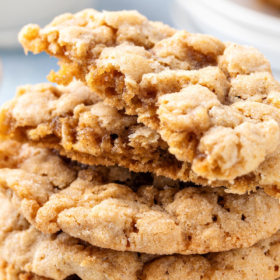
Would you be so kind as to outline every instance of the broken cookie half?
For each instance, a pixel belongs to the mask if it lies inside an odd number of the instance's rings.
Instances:
[[[194,171],[191,163],[178,160],[170,151],[170,147],[158,132],[141,123],[137,123],[137,117],[125,114],[123,110],[118,110],[108,105],[95,94],[91,92],[88,87],[77,81],[65,87],[61,86],[55,87],[49,84],[28,85],[20,87],[15,98],[7,102],[2,108],[0,114],[0,133],[2,138],[12,138],[22,143],[29,143],[36,146],[57,149],[61,154],[85,164],[112,166],[116,165],[125,167],[135,172],[150,172],[177,180],[205,185],[209,185],[209,181],[200,176]],[[280,146],[274,152],[268,155],[258,168],[248,174],[237,178],[231,182],[224,180],[216,180],[211,183],[211,187],[226,186],[228,192],[240,194],[256,190],[259,185],[271,196],[279,197],[280,175],[278,171],[280,167]],[[229,129],[224,130],[218,127],[213,128],[214,136],[209,134],[208,144],[213,142],[220,146],[228,138],[228,143],[224,147],[223,152],[213,149],[214,152],[222,157],[227,155],[233,158],[236,154],[233,146],[228,146],[230,141],[235,141],[235,137]],[[247,150],[243,147],[244,153],[260,153],[254,157],[259,158],[261,150],[257,149],[259,132],[254,130],[253,136],[243,137],[244,141],[249,144],[251,140],[255,142]],[[229,115],[224,116],[224,112],[216,108],[220,115],[220,121],[225,123],[235,116]],[[244,132],[250,131],[251,124],[243,125]],[[270,136],[270,129],[264,134],[260,134],[265,138]],[[262,129],[266,129],[263,123],[256,126]],[[274,108],[275,112],[275,119],[277,119],[278,109]],[[239,102],[240,106],[245,106],[247,102]],[[219,136],[220,141],[215,140],[215,135]],[[256,106],[265,104],[254,102]],[[273,125],[275,121],[267,121]],[[201,102],[206,102],[202,97]],[[255,109],[259,114],[263,113]]]
[[[99,13],[93,10],[87,10],[76,14],[68,14],[60,16],[44,28],[34,25],[28,25],[22,29],[19,39],[25,50],[36,53],[44,51],[60,59],[61,69],[56,73],[52,72],[48,77],[51,81],[66,85],[75,78],[81,80],[88,85],[91,91],[103,98],[104,102],[130,115],[137,117],[137,121],[157,132],[168,146],[168,151],[176,157],[178,161],[188,164],[195,174],[211,182],[219,180],[231,182],[244,175],[251,176],[253,171],[261,177],[257,180],[273,185],[279,185],[278,179],[274,180],[270,174],[259,172],[269,165],[266,160],[274,161],[279,149],[279,123],[280,85],[272,76],[269,62],[260,52],[253,48],[232,43],[226,44],[211,36],[178,31],[158,23],[149,22],[146,18],[134,12],[107,12]]]

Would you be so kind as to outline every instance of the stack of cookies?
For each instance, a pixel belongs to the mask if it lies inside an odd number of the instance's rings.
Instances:
[[[280,85],[272,76],[269,62],[256,48],[223,42],[211,36],[178,31],[158,22],[151,22],[135,11],[101,12],[86,10],[76,14],[65,14],[56,18],[43,29],[33,24],[25,26],[19,34],[19,39],[26,52],[45,52],[59,59],[60,70],[49,74],[48,79],[60,85],[45,84],[21,86],[14,97],[2,107],[0,115],[1,130],[0,157],[0,256],[0,280],[56,279],[109,280],[225,279],[272,280],[280,276]]]

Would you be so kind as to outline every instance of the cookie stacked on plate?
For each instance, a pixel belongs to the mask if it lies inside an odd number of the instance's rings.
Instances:
[[[274,279],[280,276],[280,206],[278,202],[280,185],[280,84],[273,78],[268,60],[254,48],[231,43],[225,44],[211,36],[178,31],[157,22],[151,22],[135,11],[109,12],[100,13],[94,10],[86,10],[79,13],[59,16],[43,29],[36,25],[28,25],[22,29],[19,38],[25,50],[36,53],[44,51],[59,58],[60,70],[48,76],[49,80],[61,85],[44,84],[23,86],[18,89],[16,96],[2,107],[0,117],[2,141],[0,145],[0,255],[2,259],[0,269],[1,279],[103,279],[131,279],[135,280],[174,279]]]

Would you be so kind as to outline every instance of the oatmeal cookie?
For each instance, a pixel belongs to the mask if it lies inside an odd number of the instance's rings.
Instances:
[[[185,31],[170,32],[167,37],[148,45],[126,36],[127,29],[123,30],[119,27],[131,20],[131,15],[125,14],[121,17],[114,14],[115,20],[119,23],[115,26],[117,35],[112,42],[111,36],[107,35],[102,37],[104,47],[100,48],[100,36],[104,33],[98,30],[101,15],[89,17],[87,11],[72,15],[63,15],[57,18],[49,25],[42,29],[35,25],[29,25],[23,28],[18,38],[26,51],[38,52],[45,51],[59,58],[61,67],[58,73],[51,72],[49,79],[62,84],[67,84],[75,77],[86,83],[90,88],[104,99],[106,103],[120,110],[124,109],[127,114],[137,116],[137,120],[159,133],[164,141],[168,144],[169,150],[180,161],[190,164],[195,174],[210,181],[223,180],[231,182],[240,176],[260,171],[260,165],[265,164],[267,158],[272,157],[279,147],[279,123],[280,84],[272,77],[269,61],[258,51],[252,47],[242,46],[233,43],[225,44],[212,36],[189,33]],[[140,31],[134,36],[141,39],[144,33]]]
[[[137,280],[137,274],[142,271],[143,263],[137,253],[125,252],[120,252],[94,247],[82,241],[69,236],[65,233],[49,235],[41,233],[27,222],[12,206],[9,201],[1,196],[0,199],[0,253],[2,258],[24,271],[34,273],[38,275],[57,280],[62,280],[69,276],[77,274],[82,280],[87,280],[96,279],[108,279],[112,280],[119,279],[126,279]]]
[[[143,276],[142,276],[141,280],[168,280],[172,279],[181,280],[192,280],[196,279],[215,280],[226,280],[230,279],[243,280],[269,280],[278,279],[280,276],[279,264],[280,260],[280,233],[278,232],[270,238],[265,240],[261,241],[252,247],[233,250],[228,252],[214,253],[202,256],[198,255],[192,256],[184,256],[180,255],[166,256],[158,259],[144,266]]]
[[[119,45],[127,42],[147,49],[151,48],[158,42],[173,35],[176,30],[160,22],[156,22],[148,21],[146,17],[140,14],[136,11],[128,11],[110,12],[106,11],[100,12],[92,9],[88,9],[75,14],[64,14],[57,17],[42,31],[37,24],[32,24],[25,26],[19,35],[19,39],[24,46],[26,52],[30,51],[37,53],[44,51],[51,55],[55,55],[71,65],[71,74],[78,73],[77,70],[82,70],[85,61],[92,61],[99,56],[104,48]],[[72,80],[72,74],[67,79]],[[72,56],[75,58],[72,63]]]
[[[163,141],[158,133],[138,122],[136,117],[127,115],[120,111],[107,105],[96,95],[90,92],[89,88],[78,82],[74,82],[69,87],[55,87],[49,84],[40,84],[33,86],[23,86],[18,89],[16,98],[6,103],[1,110],[1,137],[15,137],[19,142],[25,142],[57,149],[63,154],[85,164],[100,164],[109,166],[118,165],[126,167],[136,172],[153,172],[159,175],[163,175],[176,179],[183,179],[188,180],[189,167],[182,168],[182,162],[178,161],[175,156],[169,153],[167,143]]]
[[[54,148],[73,160],[92,165],[105,165],[110,166],[117,165],[125,167],[135,172],[150,172],[177,180],[188,181],[203,185],[209,185],[208,181],[199,176],[191,170],[191,164],[179,160],[168,151],[168,145],[161,137],[159,133],[146,126],[137,122],[136,117],[127,115],[120,111],[107,105],[95,94],[90,92],[88,87],[79,82],[74,82],[66,87],[55,87],[49,84],[40,84],[33,86],[23,86],[18,89],[16,97],[4,105],[0,113],[0,137],[5,138],[14,138],[21,142],[27,142],[36,146]],[[255,191],[258,186],[262,187],[272,196],[280,197],[278,187],[280,183],[279,179],[280,157],[280,146],[275,152],[269,155],[259,167],[248,175],[237,178],[232,184],[227,181],[213,181],[211,187],[223,186],[227,187],[229,192],[242,194],[248,191]],[[239,89],[237,85],[231,89],[230,98],[234,98],[235,93],[242,96]],[[239,77],[238,85],[245,83],[248,77]],[[220,120],[224,119],[224,112],[219,110]],[[253,77],[261,81],[260,74]],[[263,89],[255,86],[255,91]],[[231,137],[230,133],[223,138]],[[6,150],[4,146],[4,142],[1,147]],[[231,115],[228,120],[235,116]],[[263,88],[267,86],[264,83]],[[12,160],[13,156],[8,158]]]
[[[139,176],[129,175],[127,170],[120,170],[82,166],[80,168],[45,149],[36,149],[23,145],[19,153],[25,157],[19,158],[17,148],[14,153],[18,160],[17,167],[6,168],[0,169],[0,190],[24,216],[31,224],[44,233],[53,234],[62,231],[96,246],[121,251],[131,251],[152,254],[204,254],[210,252],[219,252],[241,247],[249,247],[262,239],[267,238],[280,229],[280,206],[278,200],[267,195],[261,189],[251,194],[239,195],[225,193],[225,188],[218,188],[186,186],[174,181],[155,177],[149,186],[147,184],[148,178],[144,178],[139,185]]]
[[[74,280],[87,280],[96,279],[108,279],[112,280],[127,279],[155,280],[162,279],[171,279],[186,280],[201,279],[212,280],[217,279],[226,280],[230,279],[255,280],[263,279],[268,280],[274,280],[280,276],[279,268],[280,264],[280,236],[279,232],[267,239],[259,242],[252,247],[236,249],[228,252],[218,253],[212,253],[203,256],[199,255],[184,256],[180,255],[166,256],[161,257],[153,255],[138,254],[126,252],[126,253],[96,248],[78,239],[71,237],[64,233],[48,235],[41,233],[27,223],[22,216],[18,214],[7,200],[0,196],[0,251],[2,256],[12,264],[8,266],[6,262],[0,261],[0,275],[5,278],[0,280],[46,280],[50,278],[57,280],[69,279]],[[18,274],[22,278],[15,278]],[[5,277],[14,277],[7,279]]]

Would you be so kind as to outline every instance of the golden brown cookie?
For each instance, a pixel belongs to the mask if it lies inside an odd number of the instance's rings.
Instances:
[[[101,279],[117,280],[121,279],[144,280],[166,279],[186,280],[201,279],[212,280],[217,279],[226,280],[230,279],[255,280],[274,280],[280,276],[279,268],[280,264],[280,234],[276,233],[268,239],[262,241],[249,248],[243,248],[221,253],[212,253],[204,256],[198,255],[184,256],[180,255],[166,256],[161,257],[152,255],[139,254],[126,252],[126,253],[96,248],[78,239],[71,237],[64,233],[48,235],[41,233],[27,223],[25,219],[15,211],[7,199],[0,196],[0,248],[1,256],[11,264],[9,266],[6,262],[0,261],[0,276],[7,277],[0,280],[41,280],[51,278],[55,280],[72,279],[80,279],[84,280]],[[16,278],[19,274],[21,278]]]
[[[71,275],[77,275],[84,280],[99,279],[126,279],[137,280],[137,274],[142,271],[143,263],[140,259],[137,253],[125,252],[120,252],[94,247],[82,241],[69,236],[65,233],[61,233],[50,235],[44,234],[37,230],[26,221],[12,206],[8,200],[1,195],[0,200],[0,251],[1,257],[11,264],[19,268],[24,271],[34,273],[38,275],[57,280],[62,280]]]
[[[267,195],[261,189],[251,194],[238,195],[226,193],[225,188],[217,188],[188,186],[162,177],[154,177],[149,183],[149,176],[145,175],[141,181],[141,174],[134,174],[120,168],[91,167],[75,165],[75,163],[67,161],[45,149],[35,149],[25,145],[16,148],[12,142],[9,150],[7,142],[3,144],[6,150],[0,148],[3,158],[7,152],[7,162],[19,162],[9,168],[4,164],[6,168],[0,169],[0,190],[24,216],[29,222],[42,232],[50,234],[62,231],[88,242],[95,246],[121,251],[131,251],[152,254],[204,254],[210,252],[219,252],[241,247],[249,247],[262,239],[267,238],[280,229],[280,206],[278,200]]]
[[[174,179],[179,179],[186,182],[190,181],[203,185],[209,185],[209,182],[193,172],[190,164],[179,160],[168,151],[168,144],[161,138],[160,134],[137,121],[135,116],[126,115],[122,112],[105,104],[97,95],[90,92],[88,87],[79,82],[75,82],[66,87],[55,87],[49,84],[40,84],[33,86],[24,86],[19,88],[16,97],[4,105],[0,113],[0,124],[1,138],[14,138],[21,142],[28,142],[33,145],[58,149],[61,154],[83,163],[91,165],[95,164],[111,166],[117,165],[126,167],[136,172],[150,172]],[[277,151],[268,156],[264,162],[253,172],[248,175],[239,177],[232,184],[227,181],[213,181],[211,187],[226,186],[230,192],[241,194],[251,190],[255,191],[258,186],[262,187],[272,196],[279,196],[277,187],[279,182],[280,154],[280,147]],[[239,80],[238,84],[246,83],[247,76]],[[230,92],[241,92],[236,85]],[[260,75],[253,76],[261,81]],[[264,89],[255,87],[255,91]],[[227,116],[229,120],[234,116]],[[221,112],[220,118],[224,117]],[[227,137],[232,137],[231,133]]]
[[[133,15],[129,12],[103,13],[88,10],[74,15],[63,15],[57,18],[49,25],[42,29],[35,25],[28,25],[22,29],[19,38],[26,51],[40,52],[45,51],[61,59],[61,70],[56,74],[52,72],[48,79],[66,85],[75,77],[83,81],[109,104],[131,115],[137,115],[137,121],[158,132],[168,145],[170,153],[175,155],[178,160],[189,164],[196,177],[200,176],[210,181],[223,180],[230,182],[243,175],[251,176],[252,171],[256,173],[264,183],[280,185],[279,180],[271,180],[261,173],[263,167],[270,169],[267,159],[275,156],[279,149],[280,125],[279,103],[280,97],[280,85],[272,76],[269,62],[261,53],[252,47],[242,46],[232,43],[225,45],[217,39],[211,36],[189,33],[185,31],[170,32],[166,38],[154,40],[152,44],[143,44],[142,39],[145,33],[143,28],[131,39],[126,30],[134,29],[137,24],[145,26],[147,21],[136,21],[139,15]],[[100,19],[107,16],[115,19],[115,37],[100,30]],[[113,25],[108,24],[107,28],[112,29]]]
[[[280,276],[279,264],[280,260],[280,233],[278,232],[270,238],[265,240],[261,241],[252,247],[238,249],[227,252],[217,253],[213,253],[203,256],[199,255],[189,256],[176,255],[163,257],[156,260],[144,266],[143,276],[142,276],[141,280],[168,280],[172,279],[181,280],[192,280],[196,279],[215,280],[227,280],[231,279],[246,280],[261,280],[278,279]]]
[[[143,125],[137,123],[137,117],[126,115],[122,112],[105,104],[85,86],[79,82],[75,82],[67,87],[55,87],[49,84],[40,84],[33,86],[23,86],[18,89],[17,96],[2,107],[1,116],[1,137],[13,137],[22,142],[27,142],[60,150],[62,154],[85,164],[120,165],[131,169],[136,172],[152,172],[176,179],[181,178],[188,181],[188,165],[184,168],[182,163],[169,153],[167,143],[163,141],[158,133]]]

